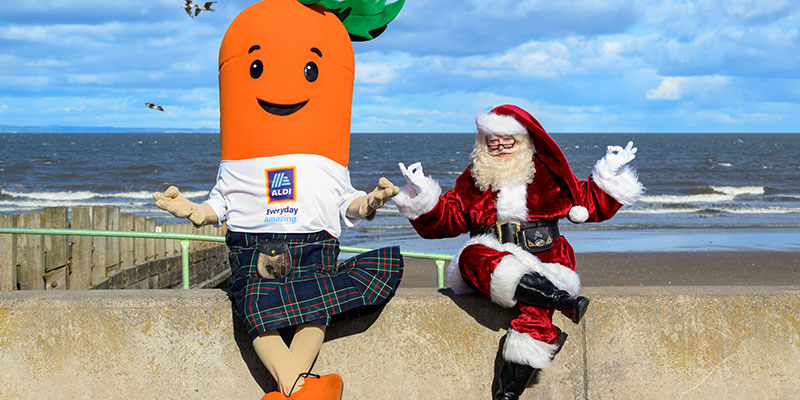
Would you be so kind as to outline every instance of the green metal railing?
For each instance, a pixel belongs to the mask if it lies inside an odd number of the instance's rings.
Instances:
[[[71,229],[39,228],[26,228],[0,227],[0,234],[60,235],[75,236],[120,237],[131,238],[164,239],[180,240],[182,268],[182,281],[184,289],[189,289],[189,249],[190,241],[194,240],[198,241],[225,242],[225,237],[221,236],[184,233],[160,232],[121,231],[107,230]],[[401,251],[402,255],[406,257],[434,260],[437,268],[437,288],[444,288],[444,268],[445,262],[450,260],[455,256],[447,254],[428,253],[411,251]],[[372,250],[368,248],[340,246],[340,251],[346,253],[362,253]]]

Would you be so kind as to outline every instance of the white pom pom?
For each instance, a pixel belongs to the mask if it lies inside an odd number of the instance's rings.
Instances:
[[[588,211],[585,207],[581,206],[574,206],[570,209],[568,219],[574,223],[582,223],[587,220],[589,216]]]

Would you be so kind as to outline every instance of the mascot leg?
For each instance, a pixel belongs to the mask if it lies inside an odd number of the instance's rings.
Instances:
[[[298,326],[290,347],[287,347],[282,338],[277,331],[271,331],[258,336],[253,342],[254,348],[257,354],[277,383],[280,392],[272,392],[265,395],[261,400],[284,399],[291,395],[291,399],[300,400],[312,399],[317,400],[340,400],[342,390],[342,380],[338,374],[331,374],[320,376],[308,372],[315,361],[324,338],[325,325],[304,324]]]
[[[526,388],[538,383],[538,375],[542,369],[525,364],[504,360],[501,370],[496,375],[492,387],[496,389],[493,395],[493,400],[517,400]],[[551,361],[561,349],[568,335],[556,327],[558,334],[550,360]],[[507,339],[509,334],[507,333],[503,340]]]
[[[311,367],[317,356],[323,342],[326,328],[324,325],[308,324],[303,324],[298,326],[289,348],[302,372],[310,371]]]
[[[568,292],[559,289],[551,282],[543,276],[533,271],[522,276],[516,289],[515,298],[519,301],[533,305],[557,309],[577,324],[581,319],[585,313],[590,301],[588,298],[581,296],[572,296]]]
[[[342,380],[339,374],[330,374],[321,376],[309,373],[318,354],[324,339],[325,325],[305,324],[298,326],[290,347],[290,351],[294,356],[297,363],[304,372],[297,378],[298,384],[302,384],[302,391],[296,385],[290,398],[298,400],[308,399],[313,400],[340,400],[342,391]]]
[[[297,363],[294,356],[284,342],[282,338],[277,331],[270,331],[257,337],[253,342],[254,349],[259,358],[268,370],[277,383],[281,393],[288,395],[301,372],[304,372]]]

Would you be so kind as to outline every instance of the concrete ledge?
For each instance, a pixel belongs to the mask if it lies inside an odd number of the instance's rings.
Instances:
[[[0,293],[0,399],[72,399],[76,398],[137,399],[258,399],[273,385],[252,351],[241,326],[234,319],[224,291],[186,290],[73,291],[69,292],[9,291]],[[593,299],[587,316],[579,327],[557,314],[556,323],[570,335],[564,349],[536,387],[528,390],[523,398],[584,399],[708,399],[782,399],[795,397],[800,389],[800,287],[639,287],[635,288],[590,288],[584,293]],[[498,341],[513,314],[475,295],[455,296],[432,289],[402,289],[382,312],[331,326],[314,372],[340,372],[345,382],[343,399],[489,399]]]

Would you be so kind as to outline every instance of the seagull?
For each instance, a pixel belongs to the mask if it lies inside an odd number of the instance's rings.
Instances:
[[[216,1],[211,1],[209,2],[205,2],[205,4],[201,6],[199,5],[194,5],[195,9],[195,16],[200,15],[198,14],[202,11],[215,11],[214,9],[210,8],[212,4],[216,3]],[[185,1],[189,1],[191,0],[187,0]]]
[[[164,108],[162,106],[147,102],[145,104],[148,108],[164,112]]]
[[[184,3],[183,7],[188,15],[192,18],[194,18],[194,16],[191,11],[193,7],[195,7],[197,6],[192,3],[192,0],[185,0],[185,5]]]

